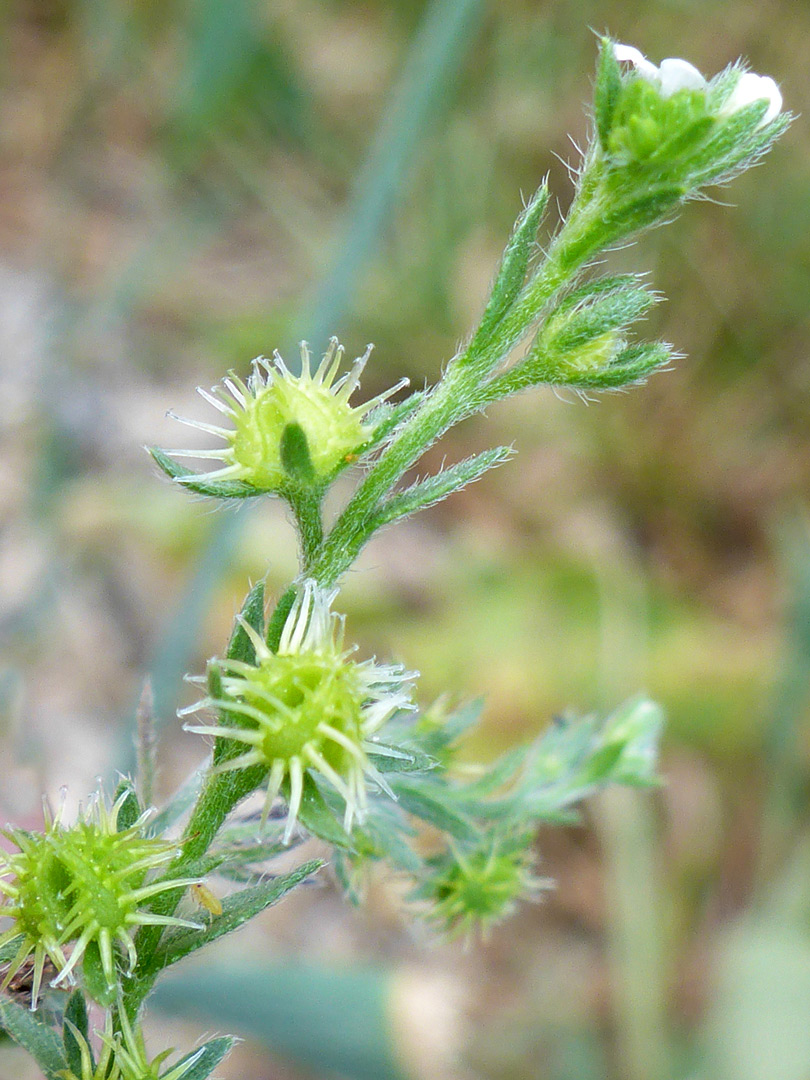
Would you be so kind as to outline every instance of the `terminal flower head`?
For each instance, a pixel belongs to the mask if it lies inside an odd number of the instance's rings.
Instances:
[[[658,67],[650,61],[634,46],[614,42],[613,52],[617,62],[631,64],[638,75],[657,88],[662,98],[668,99],[681,90],[707,91],[709,84],[699,70],[688,61],[678,58],[664,59]],[[758,101],[767,101],[767,108],[759,123],[763,127],[776,118],[782,110],[783,99],[777,83],[769,76],[762,76],[748,71],[740,70],[732,91],[723,103],[719,111],[721,116],[729,116],[741,109]]]
[[[345,350],[333,337],[321,362],[313,370],[311,354],[305,342],[301,343],[301,375],[293,375],[277,351],[271,361],[261,357],[253,361],[253,372],[245,381],[232,373],[210,391],[197,388],[202,397],[234,425],[229,428],[171,415],[187,425],[222,439],[226,445],[222,449],[170,451],[173,457],[208,458],[222,463],[211,471],[177,477],[181,483],[240,481],[259,492],[281,492],[290,479],[289,462],[285,460],[284,441],[293,430],[306,455],[308,478],[314,485],[324,484],[361,454],[372,439],[375,425],[369,419],[374,409],[408,383],[406,379],[358,407],[349,404],[371,352],[371,345],[343,376],[337,379]]]
[[[688,61],[677,58],[664,59],[658,68],[651,62],[635,47],[615,42],[613,49],[615,57],[620,63],[630,63],[641,77],[657,86],[663,98],[668,98],[681,89],[698,90],[705,90],[707,83],[702,74]]]
[[[649,197],[651,185],[656,185],[645,224],[654,220],[653,202],[660,201],[662,213],[706,184],[726,181],[762,156],[790,119],[781,116],[782,96],[773,79],[745,71],[741,64],[732,65],[709,80],[688,60],[670,57],[655,65],[634,46],[603,39],[595,92],[595,119],[601,152],[600,161],[611,173],[613,186],[632,182],[644,197]]]
[[[149,814],[142,815],[131,827],[118,830],[118,816],[127,796],[126,792],[110,807],[99,793],[73,826],[64,827],[61,808],[54,818],[46,809],[45,832],[33,833],[14,828],[3,832],[17,847],[17,852],[0,854],[0,894],[5,898],[0,908],[0,915],[12,919],[12,927],[0,937],[0,946],[19,938],[21,943],[0,988],[4,989],[32,955],[34,959],[32,1008],[38,1000],[46,959],[58,969],[53,986],[72,980],[77,964],[90,956],[97,958],[109,991],[116,986],[116,968],[122,960],[127,970],[132,971],[137,960],[133,935],[144,925],[190,926],[196,928],[198,924],[144,910],[156,895],[194,883],[191,879],[149,880],[150,875],[164,867],[175,855],[177,846],[145,835],[143,828]]]
[[[409,684],[415,676],[396,665],[381,665],[372,660],[357,663],[343,646],[343,620],[330,611],[335,592],[325,592],[313,581],[305,581],[286,620],[277,652],[273,652],[252,626],[241,621],[255,651],[256,664],[230,659],[215,661],[222,690],[208,695],[183,714],[214,706],[222,712],[221,724],[190,726],[187,730],[244,745],[244,751],[216,766],[221,771],[263,766],[269,771],[264,813],[265,819],[283,785],[287,785],[288,810],[283,842],[290,840],[300,808],[307,772],[322,779],[337,792],[345,804],[344,827],[348,831],[366,815],[369,782],[392,795],[383,777],[369,759],[369,753],[385,752],[373,742],[377,732],[396,711],[411,708]]]

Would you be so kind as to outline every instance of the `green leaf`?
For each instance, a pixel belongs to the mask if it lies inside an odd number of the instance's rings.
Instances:
[[[420,718],[416,725],[416,731],[421,747],[428,753],[442,758],[450,746],[479,722],[484,708],[484,698],[478,698],[467,703],[445,717],[435,720],[430,715]]]
[[[600,50],[595,87],[595,99],[594,108],[597,131],[602,150],[606,151],[616,105],[622,86],[621,67],[615,56],[613,43],[608,37],[602,37],[600,45]]]
[[[99,1005],[109,1009],[116,1001],[116,987],[109,985],[103,969],[99,946],[96,940],[92,940],[87,945],[82,962],[85,987],[90,995]]]
[[[268,623],[266,638],[268,648],[273,652],[277,652],[279,647],[282,632],[288,616],[295,602],[297,591],[295,586],[290,586],[284,593],[279,600]]]
[[[642,696],[629,700],[612,713],[605,725],[603,737],[607,743],[621,746],[621,753],[611,776],[614,782],[635,786],[646,786],[656,782],[656,768],[659,743],[664,724],[663,710],[654,702]]]
[[[223,901],[223,914],[212,918],[204,930],[179,929],[166,933],[156,951],[153,961],[154,968],[159,969],[168,966],[217,939],[238,929],[245,923],[266,908],[273,905],[292,889],[317,872],[323,864],[320,860],[312,860],[290,872],[232,894]]]
[[[399,775],[391,776],[390,783],[403,809],[456,838],[462,840],[475,840],[478,836],[478,830],[472,821],[455,807],[450,805],[441,788],[437,784],[420,783],[416,778]]]
[[[682,202],[687,193],[687,187],[682,184],[659,185],[650,189],[647,193],[621,201],[605,210],[600,219],[600,226],[604,231],[598,247],[606,247],[651,225],[666,217]]]
[[[210,1040],[201,1047],[187,1055],[166,1071],[170,1075],[176,1071],[181,1075],[182,1080],[206,1080],[230,1051],[237,1040],[231,1036],[221,1036]],[[194,1064],[185,1072],[181,1072],[182,1066],[193,1060]]]
[[[89,1041],[89,1030],[87,1006],[83,992],[77,988],[71,994],[64,1011],[63,1020],[63,1042],[66,1057],[70,1068],[77,1076],[81,1076],[81,1054],[80,1045],[70,1025],[74,1027],[85,1040]]]
[[[513,232],[505,249],[482,320],[469,349],[459,363],[462,367],[477,354],[477,347],[485,342],[517,298],[525,281],[531,253],[536,240],[537,232],[549,198],[548,184],[544,181],[516,221]]]
[[[159,836],[177,822],[183,815],[189,811],[196,801],[202,787],[204,780],[210,769],[210,759],[207,760],[188,777],[156,815],[148,823],[148,831],[150,835]]]
[[[0,965],[11,962],[13,960],[20,948],[22,943],[22,935],[18,935],[0,947]]]
[[[574,349],[608,332],[628,326],[643,316],[656,301],[656,295],[645,288],[637,286],[612,291],[576,308],[566,318],[552,316],[549,322],[554,328],[548,336],[542,329],[539,338],[545,342],[548,338],[548,346],[559,351]]]
[[[624,704],[605,720],[592,717],[577,721],[555,723],[541,736],[521,787],[522,800],[527,812],[538,820],[545,820],[558,814],[610,782],[633,786],[648,786],[655,782],[658,741],[663,724],[663,713],[656,704],[643,697],[637,697]]]
[[[372,519],[371,529],[376,529],[392,521],[403,518],[419,510],[436,503],[481,477],[484,473],[506,461],[514,453],[510,447],[501,446],[478,454],[423,480],[419,481],[385,501]]]
[[[397,986],[397,976],[382,968],[371,969],[355,964],[333,968],[306,962],[300,956],[288,962],[274,958],[268,949],[259,960],[247,963],[232,958],[224,962],[199,966],[192,974],[180,971],[160,982],[153,999],[156,1008],[203,1025],[223,1025],[270,1048],[275,1056],[292,1061],[317,1076],[338,1076],[361,1080],[402,1080],[410,1071],[400,1061],[411,1056],[410,1047],[402,1047],[394,1036],[395,1003],[405,987]]]
[[[624,274],[620,275],[607,275],[590,280],[570,291],[556,304],[551,318],[555,318],[569,312],[574,308],[581,307],[606,295],[640,287],[641,276],[633,274]]]
[[[312,485],[316,478],[310,454],[307,436],[300,424],[296,423],[287,423],[283,429],[280,442],[280,455],[282,464],[286,472],[294,481],[307,485]]]
[[[243,620],[263,638],[264,632],[264,581],[259,581],[252,587],[245,600],[240,613]],[[236,621],[234,627],[227,651],[227,658],[255,665],[256,661],[255,648],[241,623]]]
[[[242,499],[255,497],[266,493],[249,484],[239,481],[197,481],[192,479],[195,475],[193,471],[179,464],[164,451],[157,447],[147,447],[148,451],[156,463],[168,477],[176,481],[182,481],[181,486],[199,495],[225,499]]]
[[[143,811],[133,784],[129,778],[123,778],[117,787],[113,801],[116,802],[126,792],[126,797],[118,812],[117,825],[117,831],[122,832],[132,827],[141,815]]]
[[[59,1072],[68,1068],[68,1063],[60,1039],[54,1029],[38,1020],[36,1014],[8,998],[0,996],[0,1026],[21,1046],[33,1057],[46,1076],[47,1080],[58,1080]]]
[[[369,442],[364,446],[360,456],[363,457],[378,445],[402,423],[411,416],[426,397],[425,391],[414,391],[403,401],[395,405],[382,404],[371,412],[366,419],[366,423],[373,427],[373,433]]]
[[[354,850],[354,843],[352,837],[348,835],[336,818],[335,814],[329,806],[309,773],[304,776],[302,796],[298,814],[299,823],[311,833],[330,844],[349,850]],[[289,800],[289,783],[288,778],[282,787],[283,796]]]

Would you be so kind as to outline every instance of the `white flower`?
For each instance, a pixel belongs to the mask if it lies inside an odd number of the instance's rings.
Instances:
[[[631,63],[636,69],[638,74],[650,81],[657,81],[659,76],[659,70],[653,63],[646,59],[640,51],[635,47],[619,43],[615,43],[613,47],[616,60],[621,63]]]
[[[782,95],[776,82],[770,76],[761,76],[751,72],[744,72],[740,77],[731,94],[721,109],[721,114],[728,116],[757,101],[768,100],[768,107],[760,121],[759,126],[764,126],[776,118],[781,111],[783,102]]]
[[[614,45],[614,57],[621,63],[629,63],[634,66],[639,76],[656,85],[664,98],[668,98],[681,89],[704,90],[707,84],[702,74],[691,63],[679,58],[669,58],[662,61],[660,67],[653,64],[635,47],[618,43]]]
[[[635,47],[618,43],[613,45],[615,59],[619,62],[632,64],[639,76],[657,87],[662,97],[667,99],[682,89],[705,90],[708,82],[696,67],[687,61],[679,58],[664,59],[658,68]],[[727,117],[748,105],[761,100],[768,101],[768,107],[760,122],[760,127],[769,123],[779,115],[783,101],[778,85],[771,77],[758,75],[752,72],[743,72],[731,94],[720,110],[720,115]]]

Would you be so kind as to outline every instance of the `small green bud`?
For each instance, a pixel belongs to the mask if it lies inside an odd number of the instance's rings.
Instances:
[[[672,352],[663,344],[629,346],[624,336],[630,324],[645,314],[658,298],[656,294],[639,285],[637,279],[624,276],[597,280],[581,287],[562,300],[542,325],[528,356],[503,376],[505,385],[514,384],[514,389],[535,384],[567,385],[580,389],[607,389],[639,381],[669,361]]]
[[[214,450],[171,450],[173,457],[207,458],[221,461],[222,467],[198,474],[166,466],[163,453],[151,451],[158,464],[173,478],[191,489],[227,497],[244,497],[244,488],[255,493],[284,493],[290,482],[324,488],[340,471],[358,459],[374,440],[376,426],[367,419],[376,407],[408,383],[406,379],[357,408],[348,404],[370,355],[371,346],[355,362],[349,372],[335,382],[343,359],[343,349],[333,337],[321,363],[312,371],[310,353],[305,343],[301,343],[302,375],[292,375],[277,351],[271,363],[262,357],[254,361],[253,372],[245,382],[232,373],[210,392],[197,388],[202,397],[232,421],[233,429],[224,428],[175,416],[179,421],[225,440],[226,448]]]
[[[344,828],[350,832],[355,820],[365,820],[368,780],[391,795],[388,785],[368,757],[379,750],[373,736],[396,711],[411,708],[408,685],[415,676],[396,665],[379,665],[375,661],[353,662],[343,647],[343,623],[330,609],[335,594],[323,592],[313,581],[305,582],[287,616],[275,651],[270,649],[256,629],[242,619],[241,626],[255,650],[255,664],[232,658],[217,660],[209,668],[208,695],[180,714],[184,715],[212,707],[221,711],[221,724],[188,726],[188,730],[224,741],[245,745],[245,751],[237,756],[217,755],[217,772],[262,766],[269,772],[264,812],[265,819],[283,784],[289,787],[288,813],[283,842],[289,842],[300,810],[306,772],[327,782],[345,802]]]
[[[425,899],[431,904],[430,918],[439,923],[448,935],[471,937],[478,931],[486,936],[490,928],[510,915],[519,901],[533,898],[551,884],[532,875],[533,860],[530,834],[491,836],[481,846],[466,850],[454,847],[446,853],[431,860],[434,872],[431,877],[415,894],[416,898]]]
[[[153,897],[171,890],[185,888],[197,879],[177,879],[148,882],[150,873],[165,866],[176,853],[176,845],[146,836],[143,829],[150,814],[144,814],[128,828],[119,829],[119,816],[131,793],[128,787],[110,808],[99,793],[76,823],[68,829],[61,824],[61,809],[55,818],[46,812],[45,832],[39,834],[11,828],[3,833],[19,850],[15,853],[0,853],[0,893],[6,897],[0,915],[11,917],[12,927],[0,937],[0,946],[20,936],[21,944],[0,988],[4,989],[31,954],[34,958],[32,1005],[38,1000],[46,958],[58,969],[53,985],[72,982],[74,969],[83,960],[95,996],[108,997],[117,987],[116,969],[122,956],[129,972],[133,971],[137,958],[133,935],[143,925],[199,926],[192,922],[153,914],[144,908]],[[65,955],[65,946],[73,944],[69,960]]]

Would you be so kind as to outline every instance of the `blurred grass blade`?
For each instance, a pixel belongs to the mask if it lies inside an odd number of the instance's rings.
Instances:
[[[309,340],[317,343],[334,333],[350,305],[353,293],[370,254],[376,247],[415,157],[418,145],[446,97],[446,92],[476,31],[484,5],[483,0],[432,0],[409,49],[403,68],[354,187],[346,218],[343,244],[331,270],[317,291],[304,323]]]
[[[810,939],[805,929],[769,920],[740,927],[726,942],[721,959],[716,998],[712,1006],[706,1031],[705,1062],[700,1075],[708,1080],[806,1080],[810,1061]]]
[[[617,1025],[617,1042],[623,1080],[656,1080],[673,1075],[667,1008],[667,990],[669,982],[661,891],[659,887],[654,818],[648,798],[631,791],[615,788],[601,794],[596,811],[606,855],[606,890],[610,914],[608,930],[609,951]]]
[[[396,979],[383,971],[357,969],[338,971],[313,965],[267,961],[260,965],[231,963],[226,966],[197,967],[191,975],[167,978],[158,985],[153,1000],[156,1006],[173,1014],[214,1023],[262,1043],[274,1052],[320,1074],[337,1074],[355,1080],[404,1080],[396,1055],[392,1030],[391,1000]]]

